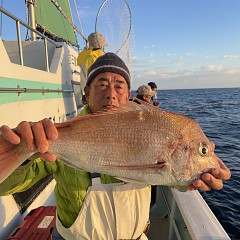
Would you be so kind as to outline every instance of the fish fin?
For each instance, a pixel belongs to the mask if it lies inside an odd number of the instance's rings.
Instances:
[[[106,111],[108,110],[104,111],[100,111],[95,113],[79,116],[77,116],[68,120],[65,122],[59,123],[55,123],[55,126],[58,128],[66,128],[71,126],[72,124],[72,123],[80,121],[84,121],[88,119],[102,115],[115,114],[120,112],[116,110],[108,111],[110,110]]]
[[[121,106],[117,109],[117,113],[133,111],[156,111],[163,110],[151,104],[141,100],[137,98],[132,99],[135,100],[142,104],[139,104],[133,101],[129,101],[128,103]],[[113,112],[114,114],[114,111]]]
[[[137,104],[141,106],[146,110],[159,110],[159,107],[155,106],[152,104],[145,101],[139,99],[135,97],[134,98],[133,100],[135,100],[139,102],[140,103],[142,104]]]
[[[66,121],[61,123],[55,123],[55,126],[58,128],[64,128],[69,127],[73,124],[72,123],[80,121],[90,117],[92,115],[88,116],[90,115],[86,115],[82,116],[77,116]]]
[[[19,146],[19,144],[17,145],[11,143],[7,141],[2,137],[0,137],[0,183],[1,183],[15,170],[27,159],[33,154],[26,150],[26,151],[24,154],[23,152]]]
[[[169,186],[171,188],[178,189],[180,191],[185,192],[189,190],[189,187],[187,186],[173,185]]]
[[[81,116],[77,116],[68,120],[65,122],[59,123],[55,123],[56,128],[65,128],[69,127],[75,122],[84,121],[84,120],[92,118],[97,116],[106,114],[108,112],[96,112],[98,113],[89,114]],[[113,111],[112,111],[112,112],[116,113]],[[109,112],[110,114],[110,111]]]
[[[76,165],[72,164],[69,160],[70,159],[67,159],[64,157],[58,154],[56,154],[58,160],[62,161],[63,162],[67,165],[73,168],[80,170],[84,170],[84,171],[86,170],[79,167]]]
[[[139,184],[147,184],[144,182],[135,180],[128,178],[114,177],[122,181],[127,182]]]
[[[91,118],[101,115],[117,114],[125,112],[134,111],[150,111],[155,110],[159,111],[160,108],[156,107],[151,104],[136,98],[133,99],[135,99],[141,103],[142,104],[138,104],[132,101],[130,101],[126,104],[121,106],[117,109],[113,110],[107,110],[99,111],[95,113],[85,115],[81,116],[77,116],[68,120],[65,122],[60,123],[56,123],[55,126],[58,128],[62,128],[69,127],[71,126],[73,122],[82,121]]]

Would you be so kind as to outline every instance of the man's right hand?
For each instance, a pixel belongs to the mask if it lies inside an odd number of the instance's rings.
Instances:
[[[158,107],[160,105],[160,101],[159,103],[156,99],[153,103],[153,105]]]
[[[21,142],[19,141],[24,141],[28,149],[32,151],[37,151],[40,153],[38,153],[31,158],[34,159],[38,157],[42,157],[44,160],[49,161],[54,161],[56,160],[56,156],[48,152],[49,144],[48,140],[52,140],[53,141],[57,139],[58,137],[58,132],[56,128],[52,122],[48,119],[43,119],[42,121],[31,123],[33,122],[28,122],[24,121],[18,124],[16,128],[12,130],[8,126],[4,125],[0,127],[0,135],[6,139],[8,141],[14,144],[18,144]],[[20,138],[19,136],[21,136],[21,140]]]

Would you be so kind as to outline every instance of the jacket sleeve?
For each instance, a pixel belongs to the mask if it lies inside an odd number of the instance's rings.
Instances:
[[[0,184],[0,196],[10,195],[11,194],[24,191],[30,188],[31,187],[40,180],[49,175],[53,173],[57,166],[54,162],[52,163],[43,161],[40,157],[38,159],[30,161],[26,164],[22,166],[21,166],[17,169],[6,179]]]
[[[93,64],[97,57],[94,55],[92,49],[84,49],[78,56],[77,61],[77,65],[79,66],[84,65],[84,70],[87,72],[90,66]]]
[[[80,65],[84,65],[84,66],[86,73],[91,66],[96,60],[99,57],[103,55],[104,55],[104,53],[101,49],[95,50],[91,49],[93,48],[91,47],[88,49],[84,49],[78,56],[77,61],[77,65],[82,66]]]

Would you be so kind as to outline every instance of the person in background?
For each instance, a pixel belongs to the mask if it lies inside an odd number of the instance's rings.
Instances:
[[[97,32],[93,32],[95,33],[91,33],[88,37],[88,47],[83,49],[83,51],[79,53],[77,60],[77,63],[81,68],[85,77],[87,78],[87,74],[88,70],[92,64],[96,61],[97,58],[105,54],[104,49],[106,45],[106,42],[104,37],[101,33]],[[87,104],[87,102],[85,94],[83,94],[82,100],[83,104]]]
[[[151,103],[151,98],[157,93],[154,91],[152,91],[151,87],[146,85],[141,85],[137,90],[137,94],[136,98],[140,99],[141,100],[145,101],[149,103]],[[136,102],[137,102],[137,100],[133,100]]]
[[[151,100],[153,105],[155,106],[159,106],[160,104],[157,100],[157,87],[156,83],[152,82],[150,82],[149,81],[148,86],[152,87],[151,88],[153,92],[154,90],[155,94],[156,95],[152,96]]]
[[[21,122],[14,131],[5,125],[0,127],[0,132],[3,138],[14,144],[20,144],[20,135],[30,151],[38,150],[40,155],[34,157],[25,164],[23,164],[4,181],[0,185],[0,196],[7,195],[26,190],[45,176],[52,174],[56,182],[54,194],[56,199],[57,214],[56,227],[54,230],[54,238],[58,234],[59,239],[84,239],[88,240],[97,239],[101,240],[130,239],[148,239],[144,233],[148,225],[151,191],[149,185],[123,182],[111,176],[100,174],[101,184],[94,184],[93,177],[89,172],[78,170],[66,165],[61,160],[56,160],[56,156],[48,152],[49,141],[55,141],[58,137],[58,131],[52,122],[48,118],[32,124],[25,121]],[[118,108],[127,104],[130,96],[130,76],[128,68],[120,58],[114,53],[108,53],[98,58],[95,62],[89,69],[87,82],[85,91],[88,102],[79,115],[93,114],[105,110],[117,110]],[[192,190],[197,188],[203,190],[208,191],[212,188],[220,190],[223,186],[223,179],[228,180],[231,174],[228,168],[219,159],[220,169],[213,169],[211,173],[204,173],[201,180],[195,180],[189,189]]]
[[[83,49],[83,51],[79,53],[77,60],[77,64],[82,68],[85,74],[86,76],[87,74],[87,72],[91,65],[95,62],[97,58],[105,54],[104,49],[106,45],[106,42],[104,37],[101,33],[97,32],[93,32],[95,33],[91,33],[88,37],[88,44],[89,46]]]

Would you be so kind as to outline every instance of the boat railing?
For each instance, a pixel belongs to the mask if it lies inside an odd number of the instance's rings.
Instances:
[[[43,40],[44,44],[45,56],[45,61],[46,71],[49,72],[49,66],[48,47],[48,41],[56,47],[62,47],[53,41],[40,32],[33,28],[29,25],[20,19],[9,12],[5,9],[1,7],[0,8],[0,12],[4,14],[15,21],[16,23],[17,38],[18,46],[19,57],[20,61],[20,65],[24,66],[23,50],[21,38],[21,34],[20,27],[21,25],[25,27],[29,30],[35,33],[40,36]]]
[[[151,209],[150,214],[151,218],[158,218],[162,219],[168,217],[169,219],[169,233],[168,239],[185,240],[202,240],[206,239],[210,240],[219,239],[226,240],[230,240],[230,239],[226,232],[198,191],[187,191],[185,192],[170,188],[166,186],[157,186],[157,191],[156,202]]]
[[[62,90],[56,89],[58,90],[50,89],[46,89],[42,88],[40,89],[24,88],[20,88],[19,86],[16,88],[0,88],[0,93],[18,93],[20,95],[22,93],[43,93],[41,94],[48,93],[73,93],[73,90]]]

